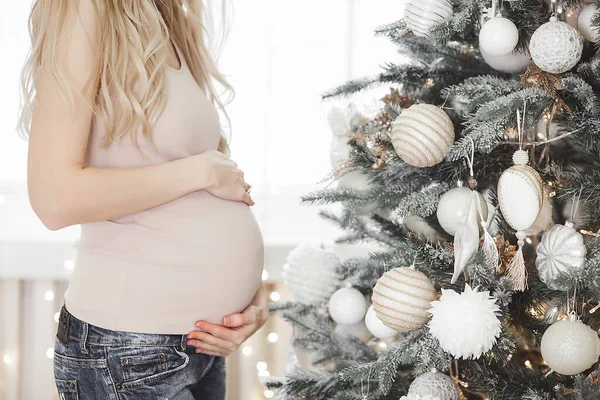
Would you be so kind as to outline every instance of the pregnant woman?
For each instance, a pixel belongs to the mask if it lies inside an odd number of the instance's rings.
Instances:
[[[267,297],[260,278],[263,267],[263,241],[250,207],[254,203],[242,173],[228,156],[228,145],[221,133],[217,109],[222,106],[216,94],[216,85],[229,88],[208,55],[202,16],[205,11],[200,0],[36,0],[30,17],[31,51],[23,72],[24,105],[21,117],[21,132],[29,138],[28,189],[31,206],[44,225],[52,230],[81,223],[76,263],[60,314],[55,344],[54,363],[55,380],[61,400],[223,399],[225,395],[224,358],[261,327],[267,319]]]

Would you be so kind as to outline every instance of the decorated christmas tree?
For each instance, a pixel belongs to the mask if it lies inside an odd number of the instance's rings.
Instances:
[[[594,318],[600,299],[600,58],[595,44],[600,38],[600,9],[597,4],[575,0],[552,1],[538,0],[491,1],[487,0],[408,0],[403,20],[377,29],[377,34],[394,41],[405,61],[386,64],[379,76],[351,81],[323,95],[326,101],[337,101],[377,87],[389,90],[376,113],[361,113],[358,107],[331,111],[330,120],[335,136],[332,151],[333,170],[322,189],[304,196],[303,202],[317,207],[336,203],[342,211],[321,210],[322,216],[346,231],[337,241],[344,244],[372,243],[382,250],[342,261],[332,249],[304,245],[291,252],[284,268],[284,278],[294,300],[273,308],[294,325],[294,349],[310,355],[309,367],[291,359],[286,376],[267,383],[283,399],[385,399],[428,400],[495,399],[499,400],[600,399],[599,320]]]

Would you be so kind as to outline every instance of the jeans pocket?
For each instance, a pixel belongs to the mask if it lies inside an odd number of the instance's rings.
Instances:
[[[178,351],[174,346],[149,346],[147,347],[125,347],[111,348],[109,351],[109,357],[116,357],[120,366],[123,379],[122,384],[118,385],[122,390],[127,390],[132,389],[158,381],[184,368],[189,363],[189,356],[183,352]]]
[[[58,400],[79,400],[78,389],[76,380],[55,379],[55,383],[57,387],[58,393]]]

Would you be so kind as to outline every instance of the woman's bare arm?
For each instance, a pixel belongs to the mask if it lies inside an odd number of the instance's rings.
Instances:
[[[95,53],[101,51],[99,40],[99,22],[91,0],[81,0],[80,5],[80,18],[74,22],[66,60],[67,71],[84,97],[74,94],[75,110],[60,96],[57,89],[51,82],[44,64],[36,81],[37,98],[30,133],[28,155],[28,192],[31,205],[36,214],[48,229],[55,230],[75,224],[112,219],[128,215],[166,203],[194,191],[226,185],[231,186],[232,174],[242,175],[234,163],[225,156],[215,151],[156,165],[133,168],[106,168],[84,167],[84,160],[91,126],[92,114],[88,104],[92,104],[96,90],[98,77],[93,76]],[[249,197],[237,192],[244,192],[239,181],[234,194],[248,202]]]

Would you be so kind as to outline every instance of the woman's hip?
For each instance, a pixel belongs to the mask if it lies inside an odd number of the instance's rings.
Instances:
[[[54,363],[54,373],[60,400],[81,400],[104,399],[127,400],[148,399],[191,400],[196,398],[190,389],[208,385],[219,385],[223,387],[214,388],[218,394],[222,391],[222,397],[216,396],[215,400],[224,397],[224,379],[203,379],[225,361],[217,357],[195,352],[195,348],[186,345],[186,335],[155,334],[115,331],[93,325],[74,317],[63,305],[59,317],[59,323],[55,340]]]

